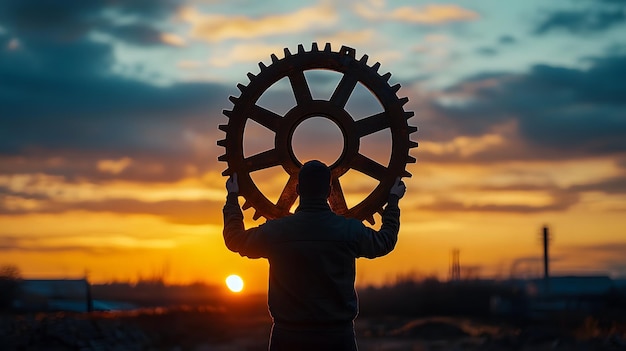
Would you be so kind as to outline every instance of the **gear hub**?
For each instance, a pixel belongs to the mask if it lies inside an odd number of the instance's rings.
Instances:
[[[389,85],[390,73],[379,75],[380,62],[368,67],[366,54],[357,60],[355,49],[344,46],[337,52],[332,51],[328,42],[322,51],[314,42],[310,51],[306,51],[300,43],[297,54],[293,54],[285,47],[282,60],[272,53],[270,66],[259,62],[260,72],[256,75],[247,73],[249,85],[237,84],[241,93],[239,97],[229,96],[234,108],[222,112],[229,119],[227,124],[219,125],[219,129],[226,133],[226,138],[216,143],[225,148],[225,153],[217,158],[228,165],[223,175],[238,174],[240,193],[245,199],[244,209],[252,207],[255,211],[253,218],[273,219],[288,215],[297,198],[296,188],[298,171],[302,165],[294,154],[292,143],[294,131],[303,121],[316,116],[324,116],[339,126],[344,137],[344,148],[339,158],[330,166],[332,186],[329,203],[334,212],[374,224],[374,213],[381,213],[389,192],[396,178],[412,176],[405,168],[407,163],[413,163],[417,160],[409,155],[410,148],[416,148],[418,143],[410,140],[410,134],[417,132],[417,127],[408,125],[408,121],[415,113],[404,111],[403,107],[408,101],[408,97],[398,98],[397,93],[401,84]],[[351,208],[347,206],[339,178],[351,169],[358,171],[377,180],[378,184],[366,198]],[[282,116],[260,106],[256,103],[263,93],[275,83],[286,77],[289,81],[297,104]],[[275,204],[269,200],[257,187],[250,176],[253,172],[279,165],[290,176]],[[249,118],[274,133],[274,148],[245,158],[243,144],[245,126]],[[388,164],[383,165],[359,153],[361,138],[388,128],[391,133],[391,154]],[[358,82],[375,96],[383,108],[382,112],[356,120],[346,111],[345,107]],[[313,99],[304,73],[308,70],[329,70],[339,73],[343,76],[328,100]]]

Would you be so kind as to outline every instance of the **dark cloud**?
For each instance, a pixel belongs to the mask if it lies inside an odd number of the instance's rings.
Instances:
[[[516,42],[517,42],[516,38],[512,36],[508,35],[504,35],[499,38],[498,41],[501,44],[512,44]]]
[[[115,199],[99,201],[89,201],[69,203],[67,202],[58,202],[50,199],[37,202],[37,208],[21,209],[6,207],[0,207],[0,215],[10,215],[12,216],[39,213],[52,214],[64,213],[72,211],[82,211],[103,213],[128,214],[147,214],[160,217],[167,221],[174,223],[192,225],[215,224],[222,224],[221,210],[223,205],[223,201],[195,200],[169,200],[152,202],[148,202],[131,199]]]
[[[550,13],[534,28],[534,33],[540,35],[555,30],[564,30],[573,34],[586,34],[604,31],[618,25],[626,22],[626,12],[624,8],[602,9],[591,8],[579,10],[561,10]]]
[[[16,36],[32,36],[57,41],[73,41],[83,37],[92,30],[104,31],[117,36],[121,40],[145,44],[146,41],[138,40],[143,35],[143,39],[148,39],[144,36],[152,29],[147,23],[159,21],[175,14],[177,8],[181,6],[181,0],[132,0],[128,1],[114,0],[97,0],[76,2],[71,0],[5,0],[0,5],[0,23],[7,27]],[[132,18],[137,23],[118,27],[112,18],[113,16]]]
[[[435,103],[429,107],[437,114],[437,123],[445,125],[445,130],[435,130],[442,133],[431,136],[444,140],[458,135],[479,136],[497,131],[497,127],[507,123],[515,125],[519,133],[519,140],[522,144],[508,150],[514,155],[518,153],[539,159],[551,159],[551,155],[567,158],[600,155],[618,155],[626,152],[626,119],[624,114],[626,102],[626,87],[620,77],[626,76],[626,56],[609,56],[590,60],[591,66],[587,69],[577,69],[546,65],[536,65],[526,74],[497,73],[475,76],[447,90],[452,95],[463,95],[467,100],[454,104]],[[477,155],[477,161],[484,155]]]
[[[548,204],[539,206],[519,204],[469,204],[453,200],[449,200],[444,197],[440,198],[432,204],[421,206],[417,209],[440,212],[465,212],[508,213],[530,214],[548,212],[559,212],[567,210],[579,201],[579,196],[575,193],[570,193],[563,191],[550,191],[549,194],[552,198],[552,202]],[[506,190],[511,188],[504,188]]]
[[[16,251],[24,253],[58,253],[77,252],[92,255],[109,255],[122,253],[126,254],[130,251],[136,252],[140,250],[146,250],[142,248],[128,248],[109,246],[101,246],[71,245],[52,245],[43,243],[40,237],[30,238],[6,236],[0,236],[0,252],[5,252]]]
[[[599,253],[609,255],[617,255],[623,257],[623,255],[626,251],[626,241],[620,242],[608,242],[604,243],[572,246],[566,248],[569,250],[583,252],[595,253]]]
[[[595,191],[602,192],[608,194],[626,194],[626,176],[622,176],[620,177],[616,177],[593,183],[585,184],[581,184],[570,187],[571,190],[581,192],[591,191]]]
[[[481,47],[476,50],[477,53],[483,56],[493,56],[497,54],[498,52],[494,48],[486,47]]]
[[[19,49],[0,51],[0,105],[2,109],[0,116],[0,157],[3,161],[0,169],[1,173],[17,173],[27,170],[66,176],[69,180],[75,178],[110,179],[114,177],[132,179],[176,180],[181,177],[185,166],[195,162],[205,170],[216,155],[212,151],[198,152],[197,143],[202,135],[211,140],[217,139],[217,119],[221,117],[221,104],[226,103],[229,89],[219,84],[201,83],[182,83],[160,86],[114,74],[111,69],[115,63],[111,44],[94,41],[86,34],[94,30],[105,31],[124,40],[142,45],[155,45],[161,36],[159,30],[150,23],[171,16],[179,5],[179,1],[92,1],[76,3],[72,1],[20,1],[3,1],[0,5],[0,21],[6,31],[0,41],[19,40]],[[114,159],[131,156],[133,163],[123,173],[116,175],[96,170],[97,159]],[[104,15],[105,10],[139,20],[122,26]],[[65,163],[47,163],[51,158],[63,158]],[[164,170],[152,172],[156,163]]]
[[[121,38],[132,44],[141,45],[162,45],[164,42],[162,38],[163,32],[152,26],[141,24],[133,24],[129,25],[123,25],[111,27],[108,32],[116,37]]]

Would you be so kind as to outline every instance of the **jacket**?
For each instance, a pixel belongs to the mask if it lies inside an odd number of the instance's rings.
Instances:
[[[399,197],[391,194],[382,216],[382,225],[378,232],[359,221],[334,214],[325,199],[301,199],[300,204],[293,215],[268,221],[260,226],[245,230],[243,222],[243,216],[235,193],[230,193],[223,209],[224,219],[223,235],[227,248],[249,258],[267,258],[270,266],[269,276],[268,307],[275,324],[285,326],[326,326],[352,322],[358,313],[358,301],[354,287],[356,270],[355,259],[360,257],[373,258],[385,255],[394,249],[398,236],[400,211],[398,205]]]

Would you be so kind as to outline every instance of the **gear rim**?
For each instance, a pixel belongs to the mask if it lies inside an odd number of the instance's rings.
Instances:
[[[258,75],[247,73],[249,85],[237,84],[241,93],[239,97],[229,96],[234,108],[223,111],[229,123],[218,127],[226,133],[226,138],[216,143],[225,148],[225,153],[217,159],[228,163],[228,168],[221,174],[226,175],[238,173],[240,194],[245,198],[244,209],[254,207],[254,220],[262,216],[268,219],[278,218],[288,214],[297,197],[295,189],[300,163],[294,155],[291,141],[296,127],[305,120],[317,116],[325,117],[338,125],[344,138],[344,149],[340,157],[331,166],[332,189],[329,202],[334,211],[343,215],[374,223],[373,213],[381,213],[391,187],[397,177],[411,177],[410,173],[405,170],[406,164],[415,162],[415,158],[409,155],[409,149],[417,147],[417,143],[410,140],[410,134],[417,132],[417,127],[408,125],[408,121],[415,113],[404,111],[403,106],[408,102],[408,98],[398,98],[396,94],[401,85],[390,86],[388,81],[392,73],[378,74],[380,62],[368,67],[366,54],[359,60],[355,59],[356,50],[344,46],[337,52],[332,51],[328,42],[323,50],[318,50],[317,43],[313,43],[310,51],[305,51],[302,45],[298,45],[298,53],[292,55],[286,47],[283,58],[279,59],[275,54],[270,55],[272,62],[268,67],[260,61]],[[339,178],[350,169],[354,169],[380,182],[367,197],[351,208],[347,207]],[[288,77],[297,104],[282,116],[257,105],[259,99],[275,82]],[[387,167],[359,153],[360,138],[387,128],[392,132],[392,150]],[[258,188],[251,178],[250,173],[275,166],[281,166],[290,177],[275,205]],[[248,157],[243,154],[243,137],[247,119],[252,119],[271,131],[275,132],[274,148]],[[383,107],[383,111],[356,121],[344,108],[358,82],[367,88]],[[343,75],[329,100],[314,99],[303,72],[316,69],[329,70]]]

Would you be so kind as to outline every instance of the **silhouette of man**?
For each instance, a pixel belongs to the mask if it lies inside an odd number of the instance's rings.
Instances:
[[[268,221],[263,225],[245,230],[243,222],[243,215],[238,202],[238,191],[237,174],[233,174],[226,182],[227,198],[223,211],[224,217],[224,240],[228,249],[250,258],[267,258],[270,266],[269,277],[268,306],[273,320],[269,351],[342,350],[357,350],[353,322],[358,312],[358,302],[354,286],[355,280],[355,259],[360,257],[373,258],[385,255],[394,249],[398,237],[400,212],[398,203],[407,189],[399,177],[391,188],[387,204],[382,215],[382,225],[378,231],[368,227],[358,220],[347,218],[333,213],[327,201],[330,193],[330,169],[320,161],[314,160],[305,163],[299,172],[297,191],[300,197],[299,205],[293,215]]]

